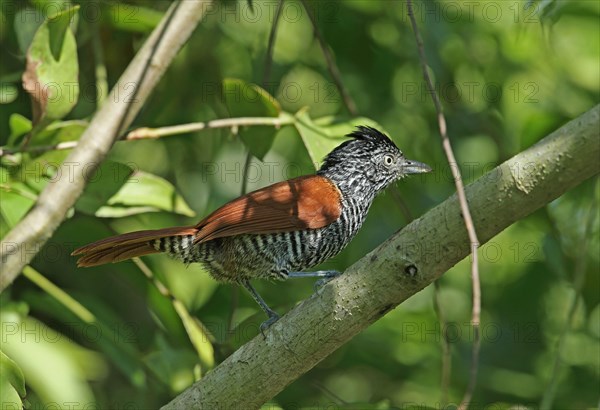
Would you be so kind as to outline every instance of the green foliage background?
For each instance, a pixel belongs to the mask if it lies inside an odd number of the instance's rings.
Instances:
[[[432,165],[434,173],[401,181],[398,190],[378,198],[363,229],[347,249],[323,267],[343,270],[408,222],[453,194],[454,184],[440,146],[433,106],[424,86],[404,1],[321,1],[308,3],[363,119],[351,118],[334,84],[302,3],[286,0],[277,35],[270,78],[264,82],[266,48],[277,1],[217,2],[183,49],[136,120],[135,126],[156,127],[238,116],[277,116],[279,108],[303,125],[211,130],[153,140],[117,143],[72,214],[14,284],[2,294],[2,403],[16,403],[25,380],[29,406],[75,403],[78,409],[94,403],[100,408],[156,408],[181,391],[255,335],[264,317],[253,301],[230,285],[219,285],[197,266],[184,266],[161,255],[143,258],[149,269],[176,297],[175,305],[131,262],[80,270],[69,253],[76,247],[117,232],[190,224],[240,194],[247,147],[264,160],[254,159],[249,169],[249,190],[314,170],[314,163],[356,123],[377,123],[389,133],[407,156]],[[436,86],[442,98],[454,147],[467,183],[600,102],[600,3],[594,0],[554,1],[444,1],[415,2],[416,12]],[[472,408],[507,408],[512,404],[537,408],[544,398],[554,397],[552,409],[597,407],[600,366],[600,336],[598,179],[586,183],[500,234],[480,250],[483,299],[481,366]],[[286,408],[325,407],[380,408],[416,406],[437,408],[460,401],[468,380],[472,335],[469,328],[471,301],[468,261],[461,262],[439,281],[440,317],[434,309],[434,287],[426,289],[383,318],[275,397],[271,405]],[[33,136],[31,147],[78,139],[90,117],[171,3],[167,1],[83,2],[71,25],[77,43],[79,95],[69,113]],[[31,103],[20,82],[28,46],[45,16],[79,2],[39,0],[3,2],[0,11],[0,145],[17,148],[31,126]],[[67,153],[3,155],[0,170],[0,233],[2,237],[24,215],[49,179],[60,177],[52,172]],[[312,281],[289,281],[285,283],[255,283],[261,295],[281,314],[312,293]],[[451,375],[447,398],[441,387],[443,334],[450,341]],[[260,85],[277,100],[270,102],[265,93],[247,84]]]

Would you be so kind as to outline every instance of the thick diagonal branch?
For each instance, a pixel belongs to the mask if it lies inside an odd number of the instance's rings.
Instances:
[[[62,176],[49,184],[40,195],[36,204],[24,219],[19,222],[6,236],[0,246],[0,291],[4,289],[12,282],[52,235],[81,194],[91,173],[103,160],[116,140],[131,123],[181,47],[187,40],[211,4],[211,0],[188,0],[173,3],[158,27],[154,30],[121,77],[103,106],[96,114],[75,148],[65,160],[59,172]]]
[[[411,296],[427,286],[471,252],[457,197],[453,196],[406,227],[349,268],[344,275],[326,285],[321,291],[292,310],[269,329],[266,340],[260,335],[239,349],[217,367],[162,409],[229,408],[258,408],[354,336]],[[596,107],[496,168],[465,188],[480,239],[485,243],[510,225],[533,212],[600,171],[600,105]]]

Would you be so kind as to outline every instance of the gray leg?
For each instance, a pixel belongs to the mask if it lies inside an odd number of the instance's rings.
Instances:
[[[264,331],[279,319],[279,315],[270,308],[254,288],[253,288],[248,280],[246,280],[241,282],[251,295],[254,299],[260,306],[267,315],[269,319],[260,325],[260,330],[264,337],[265,336]]]
[[[333,270],[324,270],[326,271],[303,272],[289,272],[288,275],[289,278],[303,278],[310,277],[329,278],[333,278],[340,275],[341,272]]]
[[[331,280],[336,277],[343,273],[335,270],[324,270],[326,271],[304,272],[289,272],[288,275],[289,278],[320,277],[321,279],[315,282],[314,287],[315,292],[319,290],[323,286]]]

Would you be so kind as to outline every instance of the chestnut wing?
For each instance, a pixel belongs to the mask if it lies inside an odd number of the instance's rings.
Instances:
[[[244,234],[262,234],[321,228],[330,224],[337,220],[341,214],[342,206],[342,195],[338,188],[327,178],[316,175],[311,175],[280,182],[245,195],[226,204],[218,209],[196,225],[198,230],[195,241],[198,243],[218,238]]]

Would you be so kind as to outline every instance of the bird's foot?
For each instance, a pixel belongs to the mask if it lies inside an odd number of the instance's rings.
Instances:
[[[270,311],[268,312],[269,318],[260,325],[260,332],[266,340],[266,336],[265,331],[278,320],[279,320],[280,316],[275,312],[274,311]]]
[[[321,279],[315,282],[314,286],[313,287],[315,293],[317,292],[325,285],[330,281],[335,278],[341,275],[343,273],[342,272],[334,270],[329,270],[331,271],[325,271],[323,272],[324,274]]]

